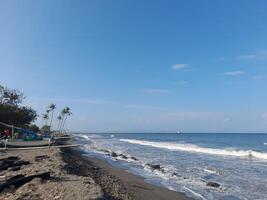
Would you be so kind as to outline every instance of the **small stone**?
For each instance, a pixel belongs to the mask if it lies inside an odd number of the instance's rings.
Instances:
[[[217,188],[220,187],[220,184],[219,184],[215,182],[208,182],[207,185],[208,186]]]

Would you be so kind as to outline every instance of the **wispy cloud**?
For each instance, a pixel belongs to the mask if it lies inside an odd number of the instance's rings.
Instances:
[[[197,119],[197,120],[204,119],[208,119],[210,120],[215,118],[220,119],[219,121],[221,122],[225,120],[227,118],[229,118],[227,113],[221,112],[176,112],[170,111],[162,114],[169,120],[174,119],[186,120],[190,120]]]
[[[124,105],[125,108],[135,109],[150,110],[165,111],[170,110],[170,108],[164,107],[155,106],[141,105],[135,104],[132,104],[128,105]]]
[[[217,61],[224,61],[228,59],[225,57],[221,57],[217,59],[219,60]]]
[[[101,100],[87,99],[65,98],[48,98],[32,97],[28,97],[29,101],[49,102],[53,102],[58,103],[56,102],[71,103],[76,103],[91,104],[98,105],[108,104],[112,104],[116,103],[112,101]]]
[[[252,78],[255,80],[260,80],[264,79],[264,76],[253,76]]]
[[[238,59],[243,60],[249,60],[257,58],[256,57],[256,55],[254,54],[249,54],[245,55],[242,55],[238,56]]]
[[[261,50],[263,51],[259,51],[255,53],[251,54],[246,54],[238,56],[238,59],[241,60],[257,60],[255,59],[260,60],[267,59],[267,50]]]
[[[261,116],[266,122],[267,119],[267,113],[262,113]]]
[[[188,81],[177,81],[175,82],[174,83],[174,84],[179,85],[185,85],[189,83]]]
[[[222,122],[227,123],[231,121],[231,118],[229,117],[227,117],[222,120],[224,121]]]
[[[172,66],[172,69],[176,70],[180,70],[183,69],[188,68],[188,64],[184,64],[180,63],[182,64],[176,64]]]
[[[163,89],[140,89],[136,91],[144,93],[157,94],[162,94],[171,93],[172,91],[173,90]]]
[[[236,76],[241,75],[245,73],[244,71],[228,71],[230,72],[225,72],[224,75],[227,76]]]

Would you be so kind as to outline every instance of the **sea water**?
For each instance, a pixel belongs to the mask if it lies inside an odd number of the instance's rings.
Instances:
[[[267,199],[267,134],[247,134],[229,133],[225,134],[213,133],[206,134],[202,133],[185,133],[181,134],[167,133],[130,133],[118,134],[114,133],[110,134],[81,134],[76,134],[77,142],[85,144],[81,148],[87,152],[88,156],[94,156],[103,159],[105,159],[113,165],[123,168],[130,172],[144,177],[146,181],[175,191],[182,192],[194,199],[199,199],[218,200],[222,199],[233,200],[242,199],[246,200]],[[114,158],[108,155],[104,150],[121,154],[127,155],[128,159],[124,159],[120,157]],[[147,164],[159,164],[162,170],[154,170]],[[217,188],[206,185],[210,182],[218,183],[221,186]],[[133,156],[138,159],[129,159]]]

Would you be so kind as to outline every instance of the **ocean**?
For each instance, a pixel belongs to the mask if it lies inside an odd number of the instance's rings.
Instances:
[[[83,143],[81,147],[86,153],[86,155],[107,160],[110,164],[124,169],[130,172],[138,175],[144,177],[146,181],[175,191],[182,192],[196,200],[218,200],[222,199],[227,200],[262,200],[267,199],[267,134],[211,133],[185,133],[181,134],[167,133],[130,133],[94,134],[76,133],[77,143]],[[123,155],[115,157],[109,156],[111,152]],[[219,187],[208,186],[208,183],[218,183]],[[153,169],[150,165],[160,165],[160,169]]]

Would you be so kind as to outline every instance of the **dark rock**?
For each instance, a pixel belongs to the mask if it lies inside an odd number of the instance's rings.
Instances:
[[[160,170],[161,168],[159,164],[154,165],[152,164],[146,164],[154,170]]]
[[[208,182],[207,185],[208,186],[217,188],[220,187],[220,184],[219,184],[215,182]]]
[[[118,157],[118,155],[114,152],[112,152],[111,155],[113,157]]]
[[[133,160],[137,161],[138,159],[132,156],[130,158]]]
[[[124,159],[128,159],[128,157],[127,156],[123,154],[119,154],[120,157]]]

